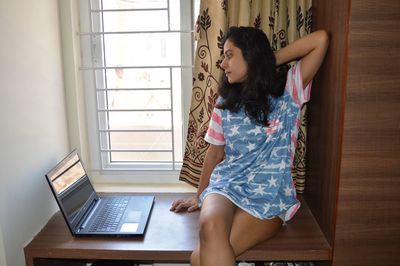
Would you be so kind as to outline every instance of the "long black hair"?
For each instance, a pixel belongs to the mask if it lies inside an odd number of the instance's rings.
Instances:
[[[247,78],[244,82],[230,84],[224,74],[218,91],[220,96],[225,100],[221,103],[217,104],[217,108],[226,109],[236,113],[240,108],[244,107],[246,115],[260,125],[268,125],[268,116],[271,111],[270,97],[278,97],[283,94],[286,81],[287,68],[282,68],[278,71],[276,67],[276,59],[267,37],[262,30],[251,27],[230,27],[223,37],[223,44],[228,40],[241,50],[244,59],[247,63],[248,68]]]

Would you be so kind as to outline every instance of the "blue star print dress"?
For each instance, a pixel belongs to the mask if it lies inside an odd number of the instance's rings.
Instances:
[[[211,175],[208,187],[201,193],[199,204],[201,206],[206,196],[212,193],[217,193],[226,197],[243,210],[260,219],[271,219],[278,216],[285,222],[291,219],[300,206],[296,193],[291,173],[298,132],[300,124],[300,111],[303,104],[310,99],[311,83],[303,89],[303,80],[301,74],[300,61],[289,69],[284,94],[277,98],[271,98],[272,111],[269,116],[269,127],[263,127],[258,125],[248,118],[243,109],[236,113],[216,108],[214,109],[205,140],[214,145],[225,145],[225,159],[216,166]]]

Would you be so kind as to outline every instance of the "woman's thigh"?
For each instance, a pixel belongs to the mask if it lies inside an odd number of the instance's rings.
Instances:
[[[268,220],[262,220],[257,218],[253,216],[241,209],[237,208],[233,218],[230,236],[230,242],[236,256],[237,256],[259,243],[266,240],[271,238],[276,235],[279,231],[282,225],[282,220],[278,217]]]

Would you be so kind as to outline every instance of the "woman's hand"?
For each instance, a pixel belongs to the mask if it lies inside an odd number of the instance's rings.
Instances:
[[[197,196],[193,196],[193,197],[187,199],[183,199],[175,200],[172,205],[170,209],[170,211],[176,212],[176,213],[184,211],[191,212],[195,211],[199,209],[198,203],[199,199]]]
[[[222,161],[225,155],[224,149],[225,145],[216,145],[210,144],[205,157],[203,165],[202,173],[200,177],[200,180],[197,192],[193,197],[186,199],[179,199],[173,202],[172,207],[171,205],[170,211],[176,212],[176,213],[184,211],[191,212],[198,210],[199,208],[198,204],[199,200],[199,196],[208,185],[211,174],[216,165]]]

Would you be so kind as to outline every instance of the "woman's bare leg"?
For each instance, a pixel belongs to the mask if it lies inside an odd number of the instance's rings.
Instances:
[[[200,236],[201,244],[193,252],[191,258],[191,266],[210,265],[233,265],[235,258],[245,251],[259,243],[275,236],[279,231],[282,225],[282,221],[279,217],[269,220],[264,220],[258,219],[237,207],[223,196],[216,194],[212,194],[207,197],[209,198],[208,203],[204,202],[200,216]],[[229,234],[229,243],[226,243],[226,234]],[[207,232],[211,235],[207,239]]]
[[[224,266],[232,266],[235,261],[235,255],[232,247],[230,244],[229,240],[232,223],[236,207],[230,200],[219,194],[211,194],[206,197],[203,203],[200,215],[200,244],[198,249],[193,252],[192,257],[192,266],[202,265],[213,266],[213,265]]]
[[[262,220],[257,218],[253,216],[241,209],[237,208],[234,216],[232,225],[231,229],[230,240],[231,246],[233,247],[234,251],[236,257],[257,244],[273,237],[278,233],[281,228],[282,224],[282,220],[278,217],[268,220]]]

